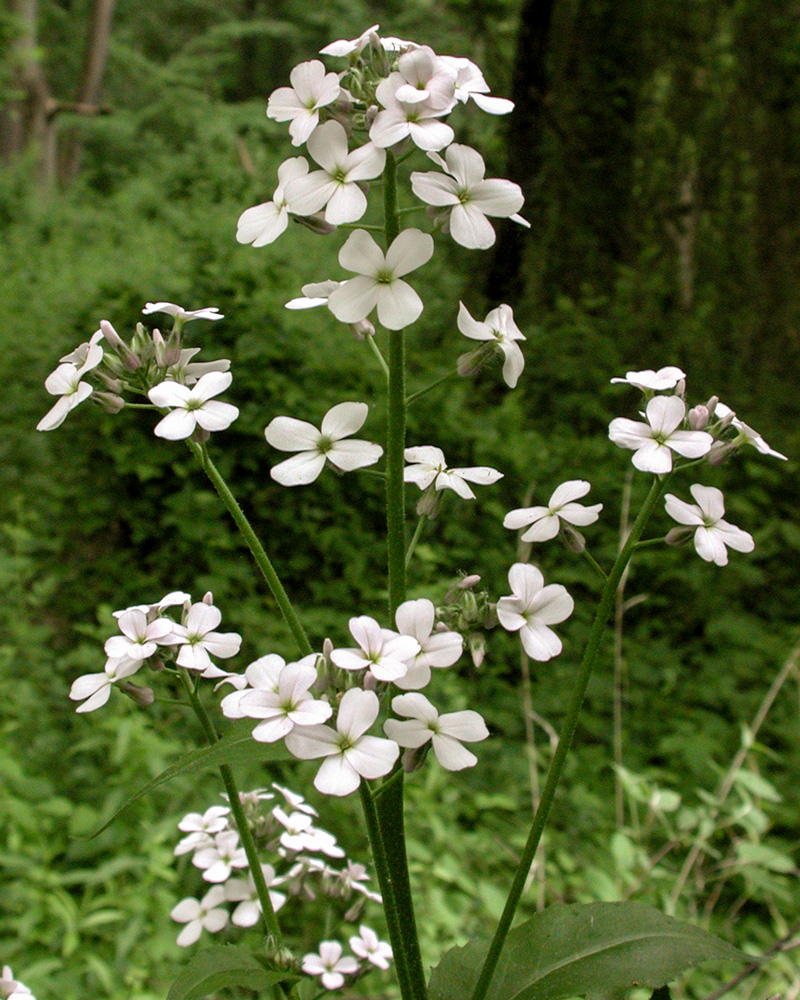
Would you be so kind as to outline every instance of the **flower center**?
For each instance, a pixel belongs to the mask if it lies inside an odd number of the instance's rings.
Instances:
[[[317,443],[317,451],[323,455],[327,455],[332,448],[334,441],[327,435],[321,435]]]
[[[188,411],[192,411],[202,409],[203,403],[201,400],[192,398],[190,397],[185,404],[185,409]]]
[[[456,193],[456,195],[462,205],[465,205],[469,203],[471,199],[471,191],[467,188],[460,188]]]
[[[382,284],[391,284],[393,280],[393,275],[391,271],[383,269],[379,271],[376,276],[376,282]]]

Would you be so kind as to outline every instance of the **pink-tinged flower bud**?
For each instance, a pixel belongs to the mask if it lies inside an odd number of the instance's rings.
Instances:
[[[666,544],[672,546],[678,546],[684,544],[689,541],[695,531],[694,527],[673,527],[667,534],[664,539]]]
[[[176,365],[180,362],[181,354],[181,330],[179,326],[175,326],[170,333],[166,343],[165,358],[165,365],[169,367]]]
[[[480,583],[481,577],[476,574],[472,574],[466,576],[458,582],[457,587],[462,590],[471,590]]]
[[[421,768],[424,762],[431,745],[430,741],[418,748],[409,748],[404,751],[401,760],[402,767],[404,772],[410,773]]]
[[[729,452],[735,450],[736,445],[732,443],[725,443],[721,441],[715,441],[712,445],[708,453],[707,458],[708,462],[713,466],[721,464],[723,460]]]
[[[122,681],[117,684],[118,689],[127,696],[140,708],[145,708],[153,704],[155,699],[153,690],[148,687],[141,687],[125,681]]]
[[[320,235],[329,235],[336,231],[337,226],[327,222],[322,214],[318,213],[317,215],[307,216],[294,216],[295,222],[303,226],[313,232]]]
[[[344,922],[354,924],[358,923],[365,907],[366,903],[365,897],[361,896],[354,903],[346,912],[344,916]]]
[[[335,647],[331,639],[326,637],[323,643],[322,654],[327,664],[330,662],[330,656]]]
[[[152,334],[155,360],[158,367],[163,368],[169,367],[165,359],[166,353],[166,343],[162,335],[158,329],[153,329]]]
[[[213,606],[213,594],[210,590],[204,594],[201,602],[209,606]]]
[[[364,319],[356,323],[350,324],[351,330],[355,338],[359,341],[364,341],[367,337],[371,337],[375,335],[375,329],[373,324],[368,319]]]
[[[369,129],[373,123],[379,111],[378,105],[371,105],[367,110],[365,116],[365,120],[366,128]]]
[[[689,411],[688,418],[690,428],[694,430],[702,430],[707,426],[710,416],[709,409],[704,405],[700,404]]]
[[[210,432],[197,425],[194,430],[191,436],[191,440],[192,440],[199,444],[205,444],[210,438]]]
[[[123,384],[121,380],[117,378],[113,378],[105,373],[96,369],[95,370],[94,374],[95,374],[111,393],[121,394],[123,388]]]
[[[103,392],[95,392],[94,397],[100,404],[105,412],[113,414],[120,412],[125,406],[125,400],[119,394]]]
[[[720,430],[724,429],[731,425],[732,421],[735,419],[735,413],[731,411],[726,414],[720,421]]]
[[[677,383],[674,391],[674,395],[684,398],[686,390],[686,383],[685,379],[680,379]]]
[[[469,639],[469,650],[474,665],[476,669],[480,669],[485,657],[485,641],[482,635],[472,635]]]
[[[372,673],[368,673],[365,677],[362,683],[363,690],[377,691],[377,680]]]
[[[141,359],[124,343],[110,323],[105,320],[100,320],[100,328],[106,341],[112,346],[117,353],[125,369],[129,371],[136,371],[141,365]],[[109,359],[104,359],[107,363]]]
[[[485,364],[489,356],[489,353],[484,346],[479,349],[462,354],[457,361],[457,371],[459,376],[464,377],[470,377],[479,371]]]
[[[716,407],[719,402],[719,396],[713,395],[708,401],[706,405],[710,416],[713,417]]]
[[[585,537],[579,532],[562,520],[561,525],[562,537],[567,548],[571,551],[580,554],[585,550],[586,544]]]

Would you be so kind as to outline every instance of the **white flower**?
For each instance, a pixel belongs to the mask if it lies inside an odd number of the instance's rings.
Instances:
[[[327,280],[323,282],[304,284],[302,288],[303,296],[293,299],[286,303],[285,308],[293,310],[306,309],[326,305],[330,295],[342,282],[331,280]]]
[[[286,187],[286,198],[293,213],[302,216],[312,215],[325,207],[325,220],[332,225],[352,224],[363,216],[367,208],[367,198],[358,183],[377,177],[383,172],[386,153],[369,142],[349,153],[347,135],[343,126],[337,121],[331,120],[317,127],[309,138],[307,145],[309,154],[322,169],[294,179]]]
[[[508,218],[527,226],[527,222],[517,214],[525,201],[520,186],[508,180],[494,179],[484,180],[485,164],[479,153],[470,147],[454,143],[447,149],[444,159],[436,153],[429,153],[430,158],[446,171],[446,175],[435,172],[415,172],[411,174],[412,190],[424,203],[448,209],[449,230],[456,242],[469,249],[487,249],[495,243],[495,231],[486,216]]]
[[[322,54],[338,57],[349,55],[353,53],[359,53],[371,43],[377,45],[380,41],[377,34],[379,27],[378,23],[370,27],[357,38],[352,40],[348,40],[340,39],[330,43],[320,50],[320,54]]]
[[[356,973],[359,968],[358,962],[351,956],[342,957],[342,947],[340,943],[335,941],[324,941],[320,943],[319,954],[309,953],[304,956],[302,962],[302,970],[310,975],[321,975],[321,982],[326,989],[331,990],[340,988],[345,982],[344,976]]]
[[[238,703],[239,710],[247,717],[266,720],[252,730],[253,739],[260,742],[274,742],[283,737],[296,726],[311,726],[323,723],[332,715],[332,709],[328,702],[314,699],[309,690],[317,679],[317,672],[314,666],[300,663],[290,663],[281,671],[276,691],[246,691]]]
[[[368,669],[377,680],[391,683],[404,676],[408,670],[406,662],[419,652],[420,646],[416,639],[408,635],[399,636],[389,630],[383,630],[375,620],[367,616],[350,618],[349,624],[350,632],[358,644],[359,649],[339,649],[331,651],[331,659],[334,664],[344,670],[353,671]]]
[[[369,137],[376,146],[386,148],[393,146],[408,137],[420,148],[427,151],[441,150],[453,141],[454,133],[450,126],[438,120],[445,110],[434,108],[428,100],[412,104],[398,99],[397,91],[408,85],[400,73],[392,73],[377,86],[376,97],[384,109],[377,114],[369,132]]]
[[[236,689],[221,700],[221,707],[224,715],[228,718],[236,719],[246,717],[240,708],[239,704],[244,695],[254,690],[259,690],[274,693],[278,690],[280,675],[286,664],[282,657],[276,654],[269,654],[251,663],[245,670],[243,679],[235,683]]]
[[[248,862],[244,848],[239,846],[239,834],[232,830],[225,830],[215,835],[212,845],[202,847],[195,852],[192,863],[203,871],[203,877],[206,881],[214,883],[221,883],[227,880],[234,868],[247,868]]]
[[[384,724],[385,733],[402,747],[411,748],[421,747],[430,740],[437,760],[446,770],[459,770],[477,764],[477,757],[462,746],[462,742],[474,742],[486,739],[490,735],[483,719],[477,712],[469,710],[439,715],[438,711],[423,694],[415,692],[393,697],[392,708],[396,714],[406,717],[409,721],[387,720]]]
[[[148,623],[146,613],[141,608],[130,608],[119,616],[118,625],[122,635],[110,637],[105,644],[105,651],[108,657],[126,657],[141,661],[153,655],[159,644],[170,644],[170,637],[175,626],[169,619],[160,618]]]
[[[218,633],[214,631],[221,621],[221,613],[217,608],[201,601],[190,606],[185,623],[172,625],[172,644],[181,646],[176,659],[177,664],[191,670],[206,671],[212,666],[209,654],[219,658],[229,658],[238,654],[241,643],[241,636],[236,633]]]
[[[393,956],[392,949],[388,943],[380,941],[376,933],[364,924],[359,926],[359,936],[350,937],[350,946],[355,955],[363,960],[367,960],[373,965],[384,970],[389,968],[389,963]]]
[[[255,925],[258,921],[262,912],[261,905],[252,875],[248,873],[247,879],[229,879],[224,886],[226,901],[238,903],[230,919],[234,925],[242,927],[250,927]],[[270,888],[276,882],[276,874],[274,866],[262,863],[261,867],[274,911],[278,911],[286,901],[286,895]]]
[[[221,359],[217,361],[205,362],[194,362],[190,360],[199,353],[200,348],[181,349],[179,361],[167,369],[167,378],[192,387],[203,375],[212,372],[227,372],[230,368],[231,362],[227,359]]]
[[[333,103],[340,95],[339,77],[336,73],[326,73],[324,65],[318,59],[298,64],[290,73],[291,87],[279,88],[272,93],[268,102],[267,117],[279,121],[290,121],[289,131],[292,137],[292,144],[298,146],[305,143],[319,123],[319,109]]]
[[[686,374],[681,369],[674,366],[667,366],[657,370],[627,371],[625,378],[617,377],[611,379],[611,383],[626,383],[645,391],[656,392],[674,389],[680,381],[686,378]]]
[[[29,989],[22,983],[14,979],[12,971],[9,966],[3,966],[0,978],[0,997],[10,1000],[35,1000]]]
[[[447,56],[439,56],[441,60],[452,67],[456,73],[455,88],[455,100],[465,103],[471,98],[485,112],[498,115],[510,113],[514,107],[514,103],[510,100],[490,96],[489,88],[479,67],[468,59],[464,58]]]
[[[719,489],[695,484],[690,487],[690,492],[698,504],[689,504],[670,494],[666,494],[665,499],[666,510],[669,516],[683,525],[695,527],[694,542],[697,552],[705,561],[713,562],[720,567],[728,564],[728,555],[726,546],[740,552],[751,552],[754,548],[754,541],[751,535],[743,530],[726,522],[723,518],[725,511],[723,494]]]
[[[286,745],[292,754],[300,759],[326,758],[314,780],[315,787],[324,794],[339,796],[348,795],[359,787],[361,778],[374,779],[389,773],[399,754],[399,747],[392,741],[366,735],[378,716],[380,704],[375,692],[352,688],[345,693],[339,706],[335,731],[326,725],[295,730],[286,737]]]
[[[215,885],[208,891],[200,902],[193,898],[185,898],[174,907],[170,914],[171,918],[177,922],[186,924],[177,939],[177,944],[182,947],[190,946],[198,940],[203,929],[215,934],[228,924],[228,912],[220,907],[225,901],[225,888],[220,885]]]
[[[512,308],[504,303],[489,312],[482,323],[475,320],[464,305],[460,301],[457,324],[461,333],[470,339],[488,342],[494,341],[504,356],[503,377],[509,387],[514,388],[524,367],[524,357],[517,343],[526,339],[514,322]]]
[[[443,453],[439,448],[430,446],[405,448],[405,459],[409,464],[404,471],[404,481],[415,483],[422,491],[432,484],[437,491],[448,488],[453,490],[464,499],[474,499],[475,495],[468,485],[467,481],[483,485],[490,485],[503,478],[503,474],[489,467],[448,468]]]
[[[228,828],[228,816],[230,812],[230,808],[226,806],[212,806],[204,814],[194,813],[187,814],[178,824],[178,828],[187,835],[180,840],[173,852],[176,857],[212,843],[212,835],[223,831]]]
[[[412,659],[406,659],[407,673],[393,681],[401,690],[418,690],[426,686],[431,678],[431,668],[445,668],[454,664],[461,656],[463,649],[463,638],[459,633],[448,631],[434,631],[435,619],[435,609],[433,603],[428,599],[408,600],[399,606],[396,613],[396,623],[401,635],[411,636],[419,643],[420,651]]]
[[[152,303],[148,302],[142,312],[147,315],[157,312],[162,312],[171,315],[177,320],[183,323],[198,319],[205,319],[213,321],[220,320],[224,318],[217,307],[204,308],[197,310],[186,310],[175,304],[167,302],[160,302]]]
[[[282,451],[295,451],[300,453],[272,468],[271,477],[283,486],[305,485],[315,481],[328,461],[341,471],[352,471],[378,462],[384,451],[379,445],[361,440],[346,440],[363,426],[368,413],[367,404],[359,402],[345,402],[333,406],[323,418],[320,430],[307,422],[284,416],[275,417],[264,431],[267,443]]]
[[[39,422],[36,429],[40,431],[49,431],[55,429],[61,425],[69,412],[90,396],[93,390],[91,385],[81,381],[84,375],[98,366],[103,358],[103,350],[99,343],[103,336],[101,331],[96,331],[88,343],[81,344],[76,350],[61,359],[62,363],[46,378],[44,385],[49,394],[59,397],[51,409]]]
[[[686,458],[697,459],[707,454],[713,442],[711,435],[703,431],[677,430],[685,418],[686,408],[683,400],[676,396],[655,396],[646,406],[646,423],[634,421],[626,418],[615,418],[609,426],[609,439],[620,447],[634,450],[633,463],[637,469],[657,474],[670,472],[672,468],[672,450]]]
[[[366,318],[376,306],[380,323],[389,330],[400,330],[416,321],[424,307],[419,295],[401,278],[428,262],[433,254],[434,244],[431,236],[416,229],[407,229],[400,233],[392,243],[385,255],[373,238],[364,230],[355,230],[340,249],[339,262],[343,268],[356,273],[357,277],[347,280],[329,294],[328,306],[337,319],[347,323],[356,323]]]
[[[211,371],[202,376],[192,388],[169,380],[160,383],[149,390],[148,395],[151,402],[158,407],[169,407],[173,410],[157,424],[154,430],[155,435],[170,440],[180,440],[190,437],[198,425],[208,432],[224,430],[238,417],[239,411],[237,407],[230,404],[214,400],[213,397],[226,390],[233,380],[229,372]]]
[[[412,105],[425,103],[427,107],[441,114],[445,114],[451,110],[455,104],[455,82],[456,74],[451,66],[437,56],[429,46],[420,46],[400,56],[397,63],[398,70],[404,81],[394,92],[394,96],[397,101]]]
[[[109,658],[102,673],[89,674],[80,676],[73,682],[69,695],[69,699],[85,702],[75,710],[79,713],[83,713],[93,711],[105,705],[109,699],[111,686],[115,683],[132,675],[139,670],[142,665],[142,660],[127,656]]]
[[[784,460],[788,460],[786,456],[770,447],[761,435],[748,425],[737,418],[731,408],[722,403],[717,403],[714,412],[714,416],[723,419],[730,417],[730,423],[739,433],[740,441],[753,445],[760,453]]]
[[[292,809],[301,811],[313,816],[319,815],[314,807],[307,803],[302,796],[285,787],[273,782],[271,786],[281,794]]]
[[[529,508],[512,510],[505,517],[503,523],[506,528],[514,530],[530,525],[531,526],[520,538],[525,542],[533,541],[540,542],[554,538],[559,532],[562,520],[573,526],[586,526],[597,521],[603,504],[587,506],[574,502],[590,492],[591,484],[586,481],[567,481],[557,487],[546,506],[537,506]]]
[[[523,647],[533,660],[546,661],[559,654],[562,649],[561,639],[547,626],[565,621],[574,611],[574,601],[562,585],[544,585],[543,576],[539,569],[529,564],[515,563],[507,575],[514,596],[502,597],[497,604],[497,613],[501,626],[509,631],[519,631]]]
[[[307,174],[309,165],[304,157],[295,157],[287,160],[278,167],[279,182],[274,192],[272,201],[260,204],[244,211],[238,220],[236,238],[240,244],[250,244],[256,247],[268,245],[278,238],[287,228],[290,206],[285,191],[290,182]]]

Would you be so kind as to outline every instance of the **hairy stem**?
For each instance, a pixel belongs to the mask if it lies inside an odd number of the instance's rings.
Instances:
[[[577,682],[570,698],[559,742],[552,761],[526,844],[521,855],[508,898],[475,988],[472,1000],[483,1000],[491,982],[528,876],[529,871],[544,830],[569,751],[572,745],[578,719],[596,660],[602,635],[611,612],[615,593],[636,541],[640,536],[666,484],[656,478],[633,526],[626,542],[619,554],[605,584],[581,663]]]
[[[206,451],[205,447],[188,440],[187,445],[197,459],[222,500],[249,548],[257,565],[268,585],[293,635],[302,656],[311,654],[313,650],[297,614],[274,568],[258,538],[238,503]]]

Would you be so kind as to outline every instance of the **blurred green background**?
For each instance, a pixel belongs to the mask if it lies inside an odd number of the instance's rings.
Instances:
[[[564,479],[590,478],[603,520],[586,533],[598,560],[614,559],[629,456],[607,442],[608,421],[634,414],[636,392],[608,384],[628,368],[681,365],[694,403],[716,393],[791,461],[762,458],[753,450],[702,477],[725,491],[730,521],[754,533],[757,550],[722,569],[702,563],[691,548],[642,553],[628,579],[620,656],[607,640],[526,909],[557,901],[632,898],[668,906],[758,954],[800,919],[799,674],[791,667],[723,802],[714,794],[797,637],[800,306],[800,11],[795,0],[454,0],[371,3],[210,0],[112,3],[108,0],[13,0],[0,17],[0,287],[3,388],[0,446],[0,681],[0,955],[41,999],[163,998],[183,956],[167,911],[201,884],[194,869],[171,859],[181,814],[214,804],[221,788],[213,772],[164,786],[94,841],[86,836],[136,788],[202,737],[184,712],[160,703],[143,712],[119,695],[95,715],[76,716],[66,694],[76,675],[101,670],[112,610],[178,589],[213,592],[226,626],[246,636],[235,670],[265,652],[293,653],[289,634],[207,482],[182,447],[154,439],[152,414],[128,411],[113,417],[83,405],[52,435],[32,429],[50,405],[43,378],[106,317],[128,337],[149,299],[221,308],[224,322],[191,324],[186,334],[205,359],[231,358],[240,420],[212,443],[212,453],[268,547],[315,643],[346,644],[350,614],[384,614],[381,481],[326,473],[310,488],[287,491],[273,483],[262,429],[279,412],[316,422],[335,401],[363,398],[373,406],[367,429],[379,436],[385,414],[381,374],[367,348],[322,310],[288,314],[283,305],[306,282],[338,276],[337,242],[296,227],[260,251],[235,243],[236,219],[245,208],[271,198],[280,161],[295,153],[285,129],[264,116],[267,96],[323,45],[380,21],[382,30],[479,63],[494,93],[518,102],[510,119],[492,119],[471,105],[452,116],[458,139],[482,150],[490,176],[509,177],[524,186],[530,232],[501,226],[495,252],[467,251],[440,237],[436,257],[415,280],[427,310],[408,335],[409,386],[419,388],[450,369],[466,347],[454,324],[460,297],[477,317],[506,300],[527,337],[525,373],[512,393],[492,368],[423,396],[410,410],[408,444],[437,444],[454,466],[492,464],[506,477],[467,505],[449,498],[417,548],[409,594],[439,601],[458,572],[479,573],[494,599],[504,593],[517,542],[501,525],[506,510],[546,499]],[[564,583],[577,600],[561,659],[530,668],[534,739],[526,734],[518,643],[493,631],[483,665],[462,664],[435,680],[434,699],[443,706],[481,708],[493,733],[475,770],[454,776],[430,766],[409,782],[409,837],[426,960],[491,925],[515,861],[586,633],[598,588],[587,564],[555,543],[533,553],[548,580]],[[800,997],[797,952],[779,956],[730,995]],[[353,803],[319,802],[321,821],[362,861],[367,851]],[[689,849],[701,834],[706,846],[678,892],[675,885]],[[725,970],[694,975],[688,994],[707,996]],[[281,775],[297,790],[309,790],[313,768]],[[324,933],[321,914],[306,923],[309,950]],[[388,981],[365,986],[373,997],[393,995]],[[425,168],[421,153],[402,169]]]

